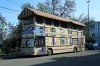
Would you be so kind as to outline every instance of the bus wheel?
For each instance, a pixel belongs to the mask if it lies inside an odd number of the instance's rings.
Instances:
[[[48,49],[47,52],[48,57],[49,56],[53,54],[53,53],[52,49]]]
[[[75,47],[73,51],[75,54],[77,52],[77,48]]]

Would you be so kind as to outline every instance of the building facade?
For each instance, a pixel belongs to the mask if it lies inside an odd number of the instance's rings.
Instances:
[[[90,32],[89,31],[90,36],[92,36],[96,42],[100,42],[100,21],[92,21],[90,24],[89,28]]]

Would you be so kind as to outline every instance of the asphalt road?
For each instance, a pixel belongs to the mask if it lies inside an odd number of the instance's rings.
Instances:
[[[45,56],[33,57],[25,56],[27,57],[22,57],[12,58],[0,60],[0,66],[100,66],[100,50],[89,50],[91,51],[86,51],[75,53],[71,53],[59,54],[51,56]]]

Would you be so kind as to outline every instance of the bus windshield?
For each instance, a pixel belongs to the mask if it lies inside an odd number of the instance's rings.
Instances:
[[[24,48],[33,48],[34,46],[34,39],[30,38],[26,39],[22,39],[22,42],[21,47]]]

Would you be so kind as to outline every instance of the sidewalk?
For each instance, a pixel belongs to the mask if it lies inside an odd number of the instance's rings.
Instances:
[[[22,54],[15,54],[11,55],[4,55],[0,56],[0,60],[7,59],[11,59],[23,56]]]

